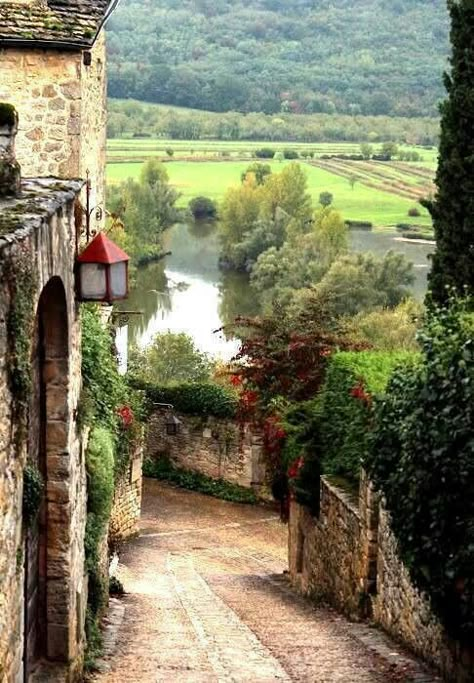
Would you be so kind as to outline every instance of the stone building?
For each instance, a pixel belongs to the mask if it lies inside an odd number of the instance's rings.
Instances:
[[[91,208],[104,204],[104,190],[106,126],[106,88],[105,37],[102,27],[119,0],[0,0],[0,101],[12,103],[18,111],[20,123],[17,144],[17,156],[25,176],[34,177],[84,178],[89,170],[91,183]],[[102,227],[103,217],[94,215],[95,228]]]
[[[83,184],[79,181],[62,181],[52,178],[19,181],[19,167],[13,156],[13,142],[18,120],[13,108],[0,104],[0,541],[0,681],[5,682],[30,681],[41,659],[58,663],[52,680],[69,680],[69,673],[81,666],[87,588],[84,573],[84,529],[86,514],[86,481],[84,460],[76,416],[80,387],[80,332],[74,285],[74,265],[76,245],[75,205]],[[44,487],[37,486],[38,473],[43,478]]]
[[[60,683],[78,679],[82,667],[87,589],[84,564],[84,534],[87,501],[84,446],[77,420],[81,381],[80,329],[74,284],[74,269],[78,234],[83,222],[84,180],[88,169],[91,182],[91,208],[101,204],[104,198],[106,98],[104,23],[116,3],[105,0],[0,0],[0,100],[14,104],[20,115],[19,120],[12,106],[0,104],[0,683],[16,683],[46,679]],[[14,140],[17,133],[17,163],[14,157]],[[100,217],[91,227],[101,228]],[[30,178],[20,181],[20,164],[23,176]]]

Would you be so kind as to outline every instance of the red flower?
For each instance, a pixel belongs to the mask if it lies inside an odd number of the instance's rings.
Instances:
[[[117,414],[121,421],[124,428],[130,427],[134,420],[134,415],[132,409],[128,406],[123,406],[117,409]]]
[[[232,385],[236,387],[241,385],[242,383],[242,377],[239,375],[232,375],[231,379],[230,380]]]
[[[304,460],[303,456],[302,456],[292,463],[288,470],[288,477],[291,479],[295,479],[299,474],[304,464]]]
[[[258,393],[254,391],[250,390],[247,390],[242,393],[241,398],[244,403],[248,406],[255,405],[256,402],[257,404],[258,398]]]
[[[366,392],[362,383],[363,382],[359,382],[358,384],[354,386],[351,390],[351,396],[359,400],[368,406],[372,403],[372,398],[370,394]]]

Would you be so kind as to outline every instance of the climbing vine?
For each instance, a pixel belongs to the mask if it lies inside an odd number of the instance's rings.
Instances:
[[[37,289],[37,282],[34,270],[32,266],[32,258],[30,249],[22,245],[16,254],[6,262],[3,274],[3,278],[9,290],[10,305],[7,316],[7,336],[8,354],[7,358],[10,386],[13,398],[15,419],[18,425],[18,439],[20,443],[24,437],[26,426],[26,412],[32,386],[32,381],[30,355],[35,315],[34,301]]]
[[[35,465],[28,463],[25,467],[23,473],[23,499],[22,504],[23,514],[24,526],[29,527],[35,520],[40,508],[44,484],[43,479],[39,470]]]

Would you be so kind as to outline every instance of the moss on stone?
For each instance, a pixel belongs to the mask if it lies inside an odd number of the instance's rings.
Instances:
[[[8,103],[0,102],[0,126],[14,126],[16,122],[16,111],[14,106]]]

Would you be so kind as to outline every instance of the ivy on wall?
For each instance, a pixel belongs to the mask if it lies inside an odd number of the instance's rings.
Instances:
[[[371,446],[366,458],[366,467],[372,479],[384,495],[391,518],[391,527],[398,541],[401,555],[415,584],[430,597],[433,609],[451,636],[472,645],[474,634],[474,316],[472,299],[465,301],[450,301],[450,308],[433,310],[418,338],[423,352],[419,364],[396,372],[389,385],[386,396],[375,404],[375,422]]]
[[[14,418],[17,423],[17,446],[21,443],[25,436],[27,408],[32,386],[31,363],[30,355],[35,315],[34,303],[37,290],[37,281],[30,249],[23,245],[19,245],[16,252],[5,262],[2,277],[8,288],[10,303],[6,321],[8,353],[7,359],[10,387],[13,399]]]

